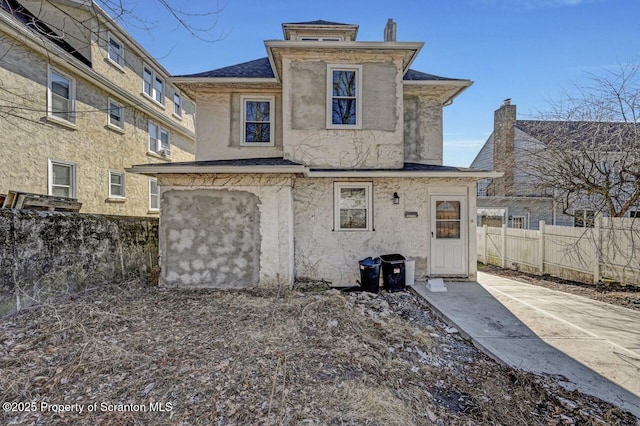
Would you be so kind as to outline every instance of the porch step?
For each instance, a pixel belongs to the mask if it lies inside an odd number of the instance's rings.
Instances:
[[[429,291],[434,292],[447,292],[447,288],[442,278],[432,278],[427,281],[426,287]]]

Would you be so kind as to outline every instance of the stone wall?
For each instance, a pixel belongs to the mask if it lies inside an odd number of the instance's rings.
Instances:
[[[46,301],[64,294],[78,292],[107,282],[120,281],[136,277],[146,278],[158,259],[158,219],[151,218],[107,216],[0,209],[0,317],[32,304]]]

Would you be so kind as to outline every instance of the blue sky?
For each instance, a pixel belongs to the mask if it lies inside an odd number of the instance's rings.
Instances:
[[[397,41],[421,41],[426,43],[412,67],[416,70],[449,77],[474,80],[474,84],[457,98],[444,112],[444,161],[446,165],[468,166],[492,131],[494,110],[508,97],[517,105],[518,119],[535,118],[550,107],[548,102],[562,98],[564,91],[588,82],[589,73],[603,74],[616,69],[620,63],[640,62],[639,0],[399,0],[382,2],[367,0],[282,1],[230,0],[204,0],[174,1],[190,11],[214,10],[222,6],[216,27],[211,34],[223,37],[214,43],[201,41],[179,29],[154,0],[138,0],[133,11],[154,23],[151,29],[144,30],[122,23],[142,45],[174,75],[193,73],[222,67],[266,56],[263,39],[282,39],[281,23],[306,21],[319,19],[359,25],[358,41],[381,41],[385,24],[389,17],[397,22]],[[212,22],[213,17],[207,17],[196,26]]]

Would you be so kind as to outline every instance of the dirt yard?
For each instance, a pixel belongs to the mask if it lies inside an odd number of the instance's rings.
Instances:
[[[104,287],[51,304],[29,309],[0,321],[0,392],[3,405],[0,424],[193,425],[630,425],[636,425],[636,417],[595,398],[559,388],[554,378],[521,373],[498,365],[442,323],[411,293],[343,293],[312,284],[294,290],[239,292],[165,290],[134,283]]]

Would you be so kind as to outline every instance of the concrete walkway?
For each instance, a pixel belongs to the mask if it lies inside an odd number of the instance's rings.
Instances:
[[[478,283],[447,283],[448,293],[431,293],[423,283],[417,283],[412,287],[449,322],[470,338],[474,344],[493,357],[512,367],[526,371],[556,375],[566,387],[601,398],[633,413],[640,419],[640,312],[484,273],[478,273]]]

